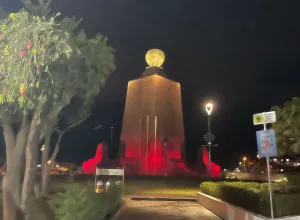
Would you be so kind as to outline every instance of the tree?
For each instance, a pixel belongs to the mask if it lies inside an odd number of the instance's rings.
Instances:
[[[34,166],[36,158],[37,138],[39,136],[41,124],[40,118],[43,112],[43,109],[49,100],[55,100],[55,88],[51,86],[54,82],[49,71],[49,66],[62,56],[70,57],[72,53],[72,48],[69,42],[70,36],[68,32],[61,30],[55,20],[57,16],[47,19],[36,16],[32,16],[24,10],[17,13],[11,13],[7,19],[1,21],[0,32],[0,57],[1,61],[0,66],[0,85],[2,90],[0,95],[1,121],[3,127],[6,147],[7,167],[7,171],[3,180],[3,201],[4,219],[15,219],[15,203],[26,212],[29,197],[32,192],[32,181],[34,181],[36,166]],[[22,193],[20,188],[21,176],[21,162],[26,153],[26,169],[24,177]],[[14,129],[13,125],[18,125],[17,133]]]
[[[49,178],[50,176],[50,168],[52,164],[55,160],[59,152],[60,148],[60,144],[62,139],[67,132],[74,129],[86,120],[90,114],[91,105],[84,104],[82,99],[78,100],[77,96],[61,113],[59,117],[58,123],[54,126],[52,128],[51,132],[46,136],[45,143],[41,148],[42,154],[42,162],[41,195],[44,196],[47,194]],[[52,141],[53,133],[57,133],[58,137],[56,141],[55,147],[53,152],[50,158],[49,157],[50,145]],[[74,106],[80,106],[79,109]],[[76,109],[76,111],[73,110]]]
[[[107,77],[115,69],[113,49],[107,45],[107,39],[99,35],[93,39],[87,39],[82,31],[78,34],[71,32],[75,29],[66,24],[74,23],[74,19],[66,18],[58,21],[59,14],[52,16],[40,16],[21,10],[20,12],[10,14],[8,18],[0,22],[0,60],[0,85],[2,89],[0,96],[0,116],[5,138],[7,161],[7,171],[3,180],[3,220],[16,220],[16,207],[20,208],[28,216],[30,212],[30,207],[32,201],[38,160],[39,141],[53,132],[59,120],[60,115],[65,107],[69,105],[74,97],[78,97],[84,100],[90,100],[99,92]],[[21,169],[24,158],[26,162],[25,172]],[[23,185],[21,180],[23,175]]]
[[[75,114],[68,114],[71,112],[63,109],[66,106],[50,106],[51,111],[56,112],[55,116],[46,119],[47,123],[47,127],[44,129],[45,141],[42,163],[42,194],[46,194],[47,190],[49,171],[48,167],[55,158],[58,152],[60,141],[65,133],[82,122],[88,115],[95,97],[100,91],[110,73],[114,70],[115,66],[114,62],[113,49],[107,46],[107,38],[98,35],[94,38],[88,40],[82,30],[78,35],[70,37],[72,42],[80,52],[80,56],[74,56],[62,63],[56,63],[52,68],[52,73],[58,73],[62,70],[67,70],[70,76],[66,77],[66,81],[62,83],[59,92],[61,98],[64,94],[68,94],[71,100],[82,100],[77,105],[80,111]],[[59,138],[54,153],[49,161],[49,151],[52,135],[54,131],[59,131]],[[61,24],[72,33],[79,23],[73,19],[64,19]],[[68,123],[64,128],[58,127],[59,119],[63,119]],[[55,108],[59,108],[65,111],[56,111]]]
[[[300,98],[294,97],[292,101],[286,102],[282,108],[278,106],[275,106],[271,109],[276,112],[277,120],[272,126],[276,133],[277,145],[278,154],[281,156],[289,155],[291,156],[300,154]]]

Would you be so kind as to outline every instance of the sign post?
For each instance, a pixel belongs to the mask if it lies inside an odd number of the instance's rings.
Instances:
[[[270,201],[270,205],[271,219],[274,219],[273,205],[272,194],[271,184],[270,165],[269,158],[272,157],[277,156],[276,139],[275,133],[274,130],[267,130],[266,125],[268,123],[272,123],[276,122],[276,115],[274,111],[271,112],[261,113],[253,115],[253,121],[254,125],[258,125],[263,124],[264,128],[264,130],[258,131],[256,133],[257,142],[258,154],[262,157],[266,157],[267,164],[268,184]]]
[[[212,143],[213,143],[215,139],[215,135],[210,132],[210,115],[208,115],[209,118],[208,123],[208,127],[209,133],[206,133],[204,136],[204,140],[206,141],[206,145],[208,148],[208,176],[211,177],[211,153]]]

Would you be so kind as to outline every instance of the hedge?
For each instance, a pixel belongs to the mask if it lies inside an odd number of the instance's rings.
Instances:
[[[227,202],[234,205],[244,208],[252,212],[266,216],[270,217],[270,205],[268,189],[268,183],[246,182],[205,182],[200,185],[200,190],[204,193]],[[299,203],[300,205],[300,192],[299,188],[293,188],[293,190],[289,190],[285,184],[273,183],[272,186],[273,194],[274,216],[279,217],[294,215],[300,215]]]

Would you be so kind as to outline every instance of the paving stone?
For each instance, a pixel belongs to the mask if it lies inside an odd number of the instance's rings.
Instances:
[[[120,211],[118,216],[117,216],[112,220],[197,220],[221,220],[221,219],[208,210],[202,206],[195,202],[169,201],[137,201],[128,199],[125,204]]]

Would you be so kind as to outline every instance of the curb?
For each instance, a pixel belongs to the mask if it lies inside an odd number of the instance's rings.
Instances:
[[[172,197],[132,197],[129,199],[136,201],[150,201],[148,200],[153,201],[174,201],[185,202],[183,201],[188,202],[197,202],[197,199],[195,198],[188,198]]]

